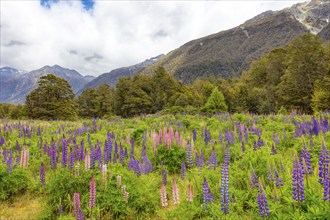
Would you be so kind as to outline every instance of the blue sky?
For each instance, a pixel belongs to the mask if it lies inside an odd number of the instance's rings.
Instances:
[[[92,75],[96,76],[120,67],[133,65],[160,54],[165,54],[189,41],[240,25],[249,19],[267,10],[281,10],[303,0],[285,0],[217,1],[144,1],[94,0],[52,0],[30,1],[23,0],[7,1],[0,0],[0,22],[1,28],[0,35],[1,39],[0,46],[1,66],[8,66],[29,71],[40,68],[43,66],[56,64],[79,71],[83,75]]]
[[[80,0],[83,5],[86,11],[87,10],[92,10],[95,3],[95,1],[93,0]],[[49,8],[54,4],[58,3],[61,0],[40,0],[40,4],[44,7]]]

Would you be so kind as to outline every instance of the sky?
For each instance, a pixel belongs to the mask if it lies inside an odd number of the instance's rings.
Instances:
[[[281,0],[269,1],[258,0],[250,1],[153,1],[70,0],[0,0],[0,67],[7,66],[28,71],[38,69],[46,65],[59,65],[66,68],[75,69],[83,75],[91,75],[96,76],[120,67],[133,65],[160,54],[165,54],[179,47],[189,41],[240,25],[249,19],[267,10],[280,10],[302,1]]]

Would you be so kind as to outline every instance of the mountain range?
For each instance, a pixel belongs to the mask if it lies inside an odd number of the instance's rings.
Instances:
[[[274,48],[279,47],[283,47],[291,41],[295,37],[307,33],[319,34],[324,40],[329,40],[329,31],[330,1],[311,0],[313,1],[296,4],[291,7],[278,11],[266,11],[240,25],[234,28],[191,41],[176,49],[170,52],[160,60],[152,65],[144,69],[141,73],[146,74],[152,73],[156,67],[162,66],[170,73],[183,82],[188,83],[193,81],[197,78],[210,76],[227,78],[240,75],[243,71],[248,69],[252,61],[256,60]]]
[[[113,70],[107,73],[102,74],[96,78],[92,76],[83,76],[75,70],[64,68],[58,65],[50,66],[45,66],[37,70],[29,72],[19,70],[9,67],[4,67],[0,69],[0,103],[24,103],[26,95],[35,88],[40,77],[48,73],[52,73],[67,80],[70,84],[74,92],[78,95],[88,88],[94,88],[103,83],[114,86],[120,77],[128,76],[132,76],[138,73],[143,74],[151,74],[159,66],[163,66],[169,73],[173,74],[176,78],[185,83],[189,83],[198,78],[208,77],[213,76],[226,78],[238,76],[245,70],[247,70],[252,62],[276,47],[283,47],[289,43],[293,38],[306,33],[311,33],[316,34],[326,41],[330,41],[330,1],[313,0],[309,2],[299,3],[279,11],[267,11],[260,14],[240,25],[234,28],[193,40],[172,51],[165,55],[161,55],[148,59],[141,63],[134,65]]]
[[[24,103],[26,95],[30,92],[37,87],[38,81],[40,77],[49,73],[52,73],[57,76],[63,78],[69,82],[74,92],[78,92],[84,85],[96,77],[90,76],[83,76],[75,70],[64,68],[58,65],[52,66],[45,66],[39,69],[30,72],[22,71],[12,68],[8,67],[4,67],[0,69],[0,103],[11,103],[15,104],[20,103]]]
[[[89,88],[94,88],[100,85],[105,83],[112,87],[114,87],[120,77],[129,77],[134,75],[140,71],[144,68],[151,65],[161,59],[164,55],[165,54],[162,54],[155,57],[148,59],[143,62],[127,67],[124,67],[116,69],[115,69],[107,73],[102,74],[96,78],[84,85],[83,88],[78,91],[77,95],[79,95],[85,90]]]

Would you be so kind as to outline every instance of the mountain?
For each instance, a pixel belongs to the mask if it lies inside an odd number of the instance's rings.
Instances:
[[[93,80],[88,83],[79,91],[78,91],[77,95],[79,95],[85,90],[89,88],[94,88],[100,85],[105,83],[112,87],[114,87],[120,77],[127,77],[135,75],[136,73],[140,71],[144,68],[151,65],[156,62],[164,56],[163,54],[157,56],[146,60],[145,61],[132,66],[115,69],[107,73],[102,74]]]
[[[37,84],[41,76],[51,73],[68,81],[71,86],[73,91],[76,92],[82,88],[85,84],[94,79],[94,77],[90,76],[83,76],[75,70],[64,68],[58,65],[52,66],[45,66],[39,69],[29,72],[21,73],[12,68],[6,67],[0,69],[1,77],[1,87],[0,103],[24,103],[26,95],[30,92],[37,87]]]
[[[318,37],[319,35],[323,40],[328,41],[330,41],[330,23],[325,27],[323,28],[321,32],[318,33]]]
[[[289,43],[294,37],[311,32],[315,34],[321,31],[328,24],[330,12],[330,1],[322,2],[318,0],[312,0],[314,1],[297,4],[279,11],[267,11],[257,16],[234,28],[191,41],[172,51],[157,62],[141,71],[142,74],[151,74],[157,66],[163,66],[168,72],[172,74],[181,81],[188,83],[200,77],[210,77],[210,76],[227,78],[232,77],[239,76],[244,70],[248,69],[252,61],[256,60],[274,48],[278,47],[282,47]]]

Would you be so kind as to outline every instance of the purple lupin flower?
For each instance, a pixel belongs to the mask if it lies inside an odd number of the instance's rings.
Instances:
[[[90,169],[94,169],[95,167],[95,161],[96,157],[95,154],[96,156],[95,149],[91,144],[90,146]]]
[[[76,217],[77,218],[78,218],[79,212],[81,208],[80,205],[80,194],[78,193],[74,193],[74,214]]]
[[[51,163],[52,169],[56,169],[57,167],[57,159],[56,146],[54,142],[52,142],[50,150]]]
[[[123,148],[121,144],[120,145],[120,153],[119,157],[120,155],[119,159],[120,157],[120,162],[122,165],[123,167],[124,165],[125,153]]]
[[[195,142],[197,138],[197,134],[196,129],[195,127],[192,133],[194,143]]]
[[[72,149],[71,147],[70,149],[70,154],[69,159],[68,170],[73,170],[74,168],[75,158],[75,154]]]
[[[5,143],[5,138],[3,137],[1,137],[0,142],[0,146],[4,145]]]
[[[93,209],[91,208],[95,207],[96,199],[96,182],[94,178],[94,174],[93,173],[90,183],[90,192],[89,207],[89,208]]]
[[[229,171],[228,167],[230,159],[230,153],[229,148],[228,148],[225,153],[224,160],[222,167],[221,185],[220,192],[221,210],[226,214],[230,213],[229,212]]]
[[[113,163],[117,163],[118,153],[118,145],[116,141],[115,140],[114,147],[115,145],[113,159]]]
[[[40,170],[40,182],[41,186],[44,186],[45,184],[45,168],[44,163],[41,163]]]
[[[241,142],[241,150],[244,154],[245,150],[245,147],[244,142]]]
[[[165,169],[162,169],[162,184],[166,186],[167,182],[167,174]]]
[[[130,156],[134,156],[134,149],[135,141],[133,137],[130,142],[131,142],[131,145]]]
[[[136,175],[139,176],[140,176],[142,172],[141,169],[141,165],[139,161],[137,160],[136,160],[132,155],[128,164],[128,168],[129,170],[133,170]]]
[[[297,156],[295,156],[295,159],[293,164],[292,179],[292,187],[293,199],[299,202],[303,201],[304,199],[304,183],[303,172],[303,168]]]
[[[274,168],[274,176],[276,187],[283,186],[283,182],[279,175],[278,171],[275,165]]]
[[[304,145],[302,150],[301,152],[301,156],[300,158],[302,162],[304,158],[306,165],[307,169],[307,173],[310,174],[312,174],[313,173],[311,165],[310,157],[310,153],[306,146],[307,145]]]
[[[268,203],[265,193],[263,189],[262,184],[260,184],[258,196],[258,202],[259,212],[261,217],[267,217],[270,213],[268,205]]]
[[[251,188],[255,188],[259,186],[258,179],[258,178],[253,168],[251,162],[250,165],[250,178],[249,176],[250,184]]]
[[[105,141],[104,154],[104,163],[107,164],[110,162],[111,162],[112,156],[112,142],[110,138],[109,138]]]
[[[205,164],[209,165],[210,169],[214,168],[213,169],[215,170],[218,165],[218,162],[215,149],[213,148],[212,152],[207,163]]]
[[[12,149],[10,149],[9,156],[8,160],[6,161],[7,165],[7,172],[10,173],[12,172],[13,166],[13,154]]]
[[[226,140],[229,145],[234,145],[234,138],[233,134],[229,131],[227,131],[229,130],[225,131],[225,142]]]
[[[324,192],[324,201],[330,201],[330,166],[328,166],[328,169],[326,173],[323,186]]]
[[[193,166],[193,159],[192,150],[192,146],[188,140],[188,142],[186,150],[186,160],[188,168],[192,168]]]
[[[206,128],[204,130],[204,140],[206,147],[210,141],[210,137],[211,139],[210,135],[210,131]]]
[[[147,154],[145,157],[144,155],[143,162],[143,172],[144,174],[148,174],[148,173],[152,172],[152,162],[149,160]]]
[[[319,178],[319,183],[323,184],[325,179],[326,173],[329,166],[329,160],[330,162],[329,153],[323,142],[322,147],[322,148],[319,155],[319,174],[318,172]]]
[[[62,167],[66,167],[67,163],[67,142],[68,141],[64,140],[62,142]]]
[[[268,162],[267,169],[267,177],[268,181],[273,181],[274,180],[271,168]]]
[[[203,195],[204,210],[208,208],[206,204],[210,201],[213,202],[214,202],[214,196],[211,192],[207,181],[205,177],[204,176],[204,181],[202,185]]]
[[[271,151],[271,155],[276,155],[277,153],[277,151],[274,144],[272,144]]]
[[[182,161],[181,166],[181,179],[184,180],[186,176],[186,166],[184,161]]]

